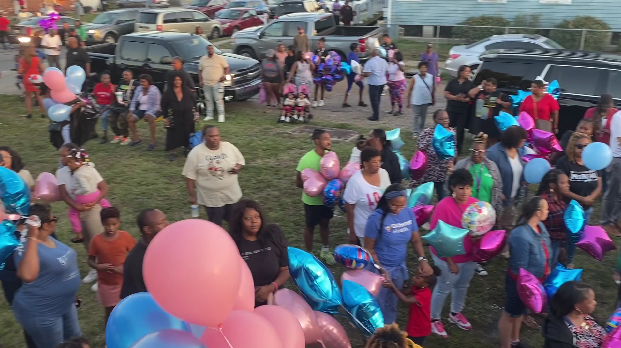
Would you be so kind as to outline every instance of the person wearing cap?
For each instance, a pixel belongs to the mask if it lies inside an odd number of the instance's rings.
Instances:
[[[214,46],[210,43],[207,47],[207,55],[200,58],[199,65],[199,84],[204,90],[206,102],[206,116],[203,120],[208,121],[213,119],[214,102],[216,103],[218,111],[218,122],[225,122],[224,105],[224,82],[229,74],[229,65],[225,58],[215,53]]]
[[[183,85],[189,88],[195,93],[195,85],[193,80],[189,73],[183,68],[184,61],[182,57],[174,56],[171,65],[174,70],[169,70],[166,74],[165,78],[166,82],[171,81],[173,76],[174,72],[178,72],[182,77],[183,81]],[[168,86],[166,83],[165,90],[166,90]]]
[[[433,44],[428,43],[425,52],[420,55],[420,62],[428,62],[428,74],[434,76],[435,81],[435,77],[439,76],[438,62],[439,58],[438,54],[434,50]]]
[[[299,25],[298,30],[298,35],[295,36],[293,42],[295,49],[296,52],[301,51],[303,54],[310,51],[310,41],[308,37],[305,33],[305,29]]]
[[[266,103],[269,108],[270,102],[274,102],[271,105],[275,106],[279,105],[281,98],[280,91],[280,87],[284,79],[284,74],[283,67],[279,60],[275,58],[275,51],[272,49],[268,49],[266,53],[266,58],[261,61],[261,75],[266,95]]]

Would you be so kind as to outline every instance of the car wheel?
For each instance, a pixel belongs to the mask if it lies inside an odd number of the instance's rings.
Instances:
[[[217,39],[218,38],[220,34],[220,30],[218,28],[214,28],[212,31],[210,39],[211,37],[212,41],[213,39]]]
[[[103,43],[116,43],[116,38],[114,34],[106,34],[103,41],[105,42]]]
[[[244,48],[239,51],[239,55],[255,59],[257,59],[256,55],[253,49],[249,48]]]
[[[235,35],[239,30],[239,28],[238,27],[234,27],[232,31],[232,35]]]

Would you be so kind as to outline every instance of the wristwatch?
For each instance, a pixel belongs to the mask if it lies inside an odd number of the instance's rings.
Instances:
[[[425,256],[420,256],[418,259],[419,262],[424,261],[428,262],[427,258],[423,257]]]

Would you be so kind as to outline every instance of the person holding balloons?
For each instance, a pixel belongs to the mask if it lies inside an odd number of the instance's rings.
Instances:
[[[599,325],[591,315],[595,311],[597,303],[593,289],[590,285],[579,281],[569,281],[560,286],[558,290],[550,302],[550,314],[547,318],[544,328],[543,335],[545,340],[544,345],[545,348],[601,348],[607,334],[603,327]]]
[[[543,178],[536,194],[544,199],[548,204],[548,217],[543,222],[550,236],[551,244],[551,262],[554,266],[557,263],[559,254],[561,248],[565,248],[567,254],[568,262],[572,261],[575,250],[575,244],[567,236],[565,227],[564,216],[567,207],[566,194],[569,190],[569,178],[564,172],[558,169],[554,169],[546,173]]]
[[[37,99],[41,112],[41,118],[46,118],[43,100],[39,94],[39,87],[31,82],[31,77],[41,76],[45,70],[42,62],[39,58],[33,45],[29,45],[24,47],[18,64],[18,74],[22,75],[25,92],[25,98],[26,108],[28,113],[26,117],[28,118],[32,118],[32,110],[33,96]]]
[[[543,222],[548,218],[548,202],[542,198],[537,196],[532,198],[525,204],[517,226],[511,231],[508,241],[510,252],[509,264],[505,279],[505,292],[506,296],[504,309],[498,324],[498,329],[502,348],[526,347],[520,344],[520,330],[526,307],[518,295],[517,286],[518,274],[522,268],[531,273],[543,283],[552,270],[550,237]]]
[[[241,255],[251,272],[255,288],[255,307],[266,304],[269,297],[290,279],[288,264],[288,243],[280,227],[275,224],[267,224],[266,217],[258,203],[251,200],[242,200],[236,204],[229,228],[229,232],[236,244]]]

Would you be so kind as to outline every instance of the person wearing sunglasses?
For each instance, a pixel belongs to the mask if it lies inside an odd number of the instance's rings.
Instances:
[[[584,133],[578,132],[574,132],[568,142],[565,152],[566,156],[558,160],[556,167],[562,171],[569,177],[570,189],[565,195],[568,200],[575,200],[581,204],[585,211],[587,223],[593,212],[592,206],[595,200],[602,192],[602,181],[600,172],[587,168],[584,164],[582,156],[585,147],[592,143],[591,137]],[[568,255],[570,264],[574,255]]]

